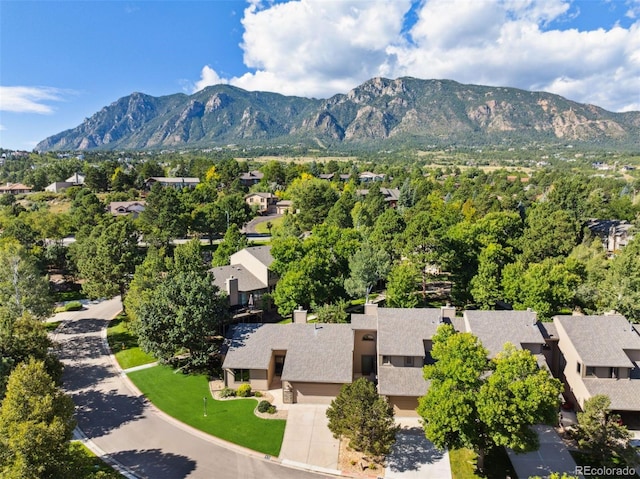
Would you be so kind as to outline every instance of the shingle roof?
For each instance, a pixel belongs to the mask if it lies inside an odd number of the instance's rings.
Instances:
[[[519,350],[522,344],[544,344],[544,337],[537,323],[536,314],[530,311],[464,311],[466,330],[480,339],[483,345],[489,352],[491,358],[503,350],[505,343],[510,342]]]
[[[186,183],[199,183],[199,177],[152,177],[146,181],[152,180],[164,183],[179,183],[177,184]]]
[[[384,366],[379,366],[378,373],[378,390],[380,394],[387,396],[423,396],[427,391],[429,384],[423,377],[423,369],[420,367],[404,367]]]
[[[351,314],[351,325],[352,329],[357,330],[377,330],[377,318],[376,316],[361,314]]]
[[[591,396],[602,394],[607,395],[611,401],[610,410],[636,411],[640,411],[640,380],[636,379],[590,378],[583,378],[583,382],[588,391]]]
[[[609,315],[605,316],[554,316],[554,324],[565,331],[569,339],[575,348],[577,353],[586,366],[619,367],[632,367],[633,364],[624,350],[640,350],[640,337],[634,327],[622,315]]]
[[[250,272],[243,265],[229,265],[227,266],[215,267],[208,270],[214,277],[214,284],[222,291],[226,291],[226,280],[231,277],[238,278],[238,290],[242,292],[254,291],[269,287]]]
[[[433,308],[425,309],[379,308],[377,312],[378,316],[378,354],[396,356],[414,356],[425,357],[424,341],[432,338],[441,322],[441,310]]]
[[[223,365],[224,369],[268,369],[273,350],[287,350],[281,380],[304,382],[347,383],[352,382],[353,344],[353,333],[349,325],[343,324],[290,324],[286,325],[270,324],[240,324],[232,327],[230,339],[227,340],[226,355]]]
[[[268,267],[271,265],[274,260],[271,254],[271,245],[266,245],[264,246],[258,246],[245,248],[246,251],[257,259],[263,264]]]

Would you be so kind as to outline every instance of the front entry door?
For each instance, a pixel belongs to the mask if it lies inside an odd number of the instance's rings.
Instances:
[[[370,374],[375,373],[375,355],[363,355],[361,358],[361,365],[362,375],[365,376],[372,375]]]

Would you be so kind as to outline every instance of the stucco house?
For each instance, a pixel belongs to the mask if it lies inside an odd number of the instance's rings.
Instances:
[[[598,237],[602,242],[603,246],[609,254],[614,254],[628,244],[634,237],[634,228],[632,224],[625,220],[599,219],[592,219],[587,222],[586,227],[590,230],[592,234]]]
[[[248,194],[244,197],[245,203],[251,207],[256,209],[258,213],[262,214],[267,213],[271,213],[276,211],[276,205],[278,202],[278,198],[275,194],[268,192],[257,192]]]
[[[270,269],[273,259],[270,252],[271,245],[244,248],[230,256],[230,265],[212,268],[208,272],[213,275],[214,284],[222,291],[227,293],[230,307],[236,309],[244,307],[254,307],[259,310],[262,305],[262,295],[272,291],[278,280],[277,275]]]
[[[146,205],[146,201],[125,201],[121,202],[110,202],[108,206],[108,212],[114,216],[125,216],[129,215],[133,218],[137,218],[141,212],[145,209]]]
[[[558,346],[561,353],[560,368],[566,389],[565,394],[573,399],[578,407],[583,408],[586,400],[598,394],[607,394],[611,400],[611,409],[620,414],[624,422],[633,429],[640,429],[640,335],[638,329],[622,315],[599,315],[597,316],[555,316],[552,320],[557,332]]]
[[[18,194],[31,193],[33,188],[29,186],[25,185],[21,183],[7,183],[4,185],[0,186],[0,194],[10,193],[11,194]]]
[[[195,177],[151,177],[145,180],[145,189],[150,190],[154,184],[159,184],[163,187],[172,187],[177,189],[188,188],[195,188],[200,182],[199,178]]]
[[[281,214],[292,213],[293,211],[293,202],[290,200],[281,200],[276,203],[276,214]]]

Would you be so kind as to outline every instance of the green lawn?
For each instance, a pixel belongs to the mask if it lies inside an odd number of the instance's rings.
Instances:
[[[110,466],[98,457],[81,442],[79,441],[72,441],[71,448],[77,452],[79,456],[83,458],[82,460],[84,465],[84,472],[82,477],[95,477],[96,473],[101,472],[107,475],[105,479],[118,478],[123,478],[123,476],[116,471]]]
[[[57,321],[53,322],[45,322],[44,324],[46,331],[51,332],[55,330],[62,322],[63,321]]]
[[[111,321],[107,330],[107,336],[110,347],[121,367],[125,369],[154,362],[156,359],[142,351],[138,345],[137,337],[133,332],[129,330],[128,324],[124,316],[121,315]]]
[[[270,232],[268,228],[267,227],[267,223],[270,222],[273,228],[281,225],[284,219],[284,216],[282,216],[274,219],[256,224],[255,228],[257,233],[262,234],[270,234]]]
[[[204,432],[247,448],[275,457],[279,455],[285,428],[285,420],[259,419],[253,412],[257,404],[257,400],[249,399],[222,401],[214,400],[210,394],[207,378],[203,375],[186,375],[174,372],[171,368],[164,366],[156,366],[151,368],[132,372],[128,376],[153,404],[171,416]],[[207,416],[204,416],[204,398],[206,398]]]

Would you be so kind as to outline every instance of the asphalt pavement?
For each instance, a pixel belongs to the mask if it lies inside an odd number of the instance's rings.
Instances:
[[[122,308],[118,298],[87,305],[84,311],[57,314],[53,319],[64,321],[55,334],[59,347],[59,356],[65,365],[64,387],[74,400],[79,431],[85,436],[89,447],[123,468],[131,478],[166,479],[190,478],[215,479],[316,479],[329,476],[283,466],[276,460],[222,441],[200,432],[173,419],[159,411],[139,394],[114,362],[105,344],[106,327],[110,318],[114,317]]]

